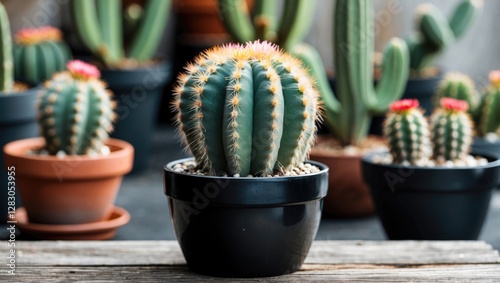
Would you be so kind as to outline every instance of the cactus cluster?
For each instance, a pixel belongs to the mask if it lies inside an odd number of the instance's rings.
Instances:
[[[108,0],[104,1],[88,0],[72,0],[71,5],[75,29],[79,37],[89,50],[109,68],[120,67],[128,59],[139,63],[152,60],[161,38],[168,17],[171,0],[148,0],[142,12],[134,13],[141,17],[133,21],[127,20],[127,30],[134,30],[133,35],[130,41],[130,46],[124,47],[124,36],[122,19],[127,17],[122,16],[122,0]],[[136,23],[138,27],[130,27],[130,23]]]
[[[12,45],[12,41],[10,32],[10,28],[9,19],[5,8],[1,2],[0,3],[0,63],[0,92],[6,92],[11,91],[13,87],[14,75],[13,64]]]
[[[437,98],[448,97],[466,101],[469,105],[469,112],[475,124],[475,131],[478,136],[484,136],[490,133],[495,133],[499,131],[500,127],[500,96],[500,71],[492,71],[490,74],[490,84],[479,96],[474,83],[467,75],[454,73],[448,74],[440,83],[437,93]]]
[[[245,45],[233,44],[212,48],[198,56],[193,63],[186,66],[186,72],[179,75],[178,84],[174,89],[174,100],[173,107],[177,114],[176,118],[180,134],[193,154],[200,169],[211,175],[266,176],[277,171],[291,169],[301,164],[307,156],[315,137],[315,123],[319,116],[318,96],[311,79],[299,61],[291,56],[278,50],[278,47],[270,43],[255,41]]]
[[[430,126],[419,107],[418,101],[413,99],[406,99],[394,102],[391,106],[390,110],[384,123],[384,136],[387,138],[391,155],[394,163],[407,163],[417,165],[422,164],[422,161],[432,159],[437,164],[443,164],[448,161],[465,160],[469,155],[473,134],[473,124],[467,111],[468,105],[466,101],[449,98],[442,98],[440,101],[440,107],[435,110],[430,119]]]
[[[302,41],[310,29],[316,4],[316,0],[290,0],[284,1],[283,12],[280,20],[278,22],[276,12],[278,1],[260,0],[254,0],[253,11],[249,12],[246,0],[218,0],[219,12],[223,20],[225,27],[235,40],[241,43],[257,40],[258,39],[276,43],[282,48],[289,51],[294,46]]]
[[[15,38],[14,54],[15,74],[15,79],[32,84],[37,84],[50,78],[55,73],[64,70],[67,63],[71,56],[69,48],[62,39],[62,34],[59,29],[48,26],[37,28],[26,28],[21,30],[16,33]]]
[[[431,64],[433,58],[457,39],[463,35],[480,12],[483,5],[483,0],[463,0],[455,9],[450,20],[447,20],[443,13],[433,5],[429,3],[422,4],[417,9],[417,23],[418,31],[406,40],[410,51],[410,67],[418,75],[422,74],[425,68]]]
[[[115,103],[110,98],[111,92],[106,89],[105,83],[99,80],[100,73],[95,66],[76,60],[68,62],[66,71],[55,74],[51,80],[45,82],[39,101],[39,122],[42,134],[45,140],[45,149],[49,154],[54,155],[63,152],[68,155],[79,155],[97,153],[101,153],[104,147],[104,143],[113,128],[112,124],[115,117],[114,109]]]

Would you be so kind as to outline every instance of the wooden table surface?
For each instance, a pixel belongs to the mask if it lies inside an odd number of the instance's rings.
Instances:
[[[473,241],[315,241],[301,270],[293,274],[276,277],[239,279],[221,279],[195,274],[188,270],[177,242],[172,241],[19,241],[16,244],[16,276],[7,275],[8,267],[2,263],[0,278],[0,282],[160,282],[227,281],[250,282],[278,282],[282,281],[303,282],[314,281],[343,282],[347,281],[378,282],[478,282],[500,282],[500,258],[498,252],[485,242]],[[9,248],[5,242],[0,247],[1,256],[5,259],[9,253]]]

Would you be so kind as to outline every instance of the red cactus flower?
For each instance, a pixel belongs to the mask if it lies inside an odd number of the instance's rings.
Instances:
[[[419,103],[418,100],[414,99],[404,99],[396,101],[390,105],[390,110],[393,112],[400,113],[409,111],[413,109],[417,109],[419,107]]]
[[[464,112],[468,110],[469,106],[467,102],[462,100],[458,100],[453,98],[442,98],[440,101],[441,107],[445,110],[453,112]]]
[[[490,72],[489,77],[491,84],[493,84],[495,86],[500,86],[500,70],[495,70]]]
[[[84,80],[94,79],[98,79],[100,77],[100,73],[98,69],[93,65],[84,62],[79,60],[72,60],[67,63],[67,68],[68,70],[75,79]]]

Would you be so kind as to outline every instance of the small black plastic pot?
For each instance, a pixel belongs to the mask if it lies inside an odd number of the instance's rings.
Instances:
[[[317,173],[290,177],[248,178],[197,176],[175,172],[172,168],[176,164],[193,159],[182,159],[167,164],[164,169],[164,191],[168,198],[171,217],[176,236],[188,265],[192,271],[202,274],[223,277],[260,277],[275,276],[295,272],[301,267],[315,238],[320,222],[323,199],[328,191],[328,168],[321,163],[308,161],[322,170]]]
[[[135,148],[133,172],[140,172],[147,169],[150,153],[152,137],[155,129],[161,96],[164,86],[170,78],[170,64],[164,62],[152,66],[138,69],[124,70],[101,70],[101,74],[102,80],[106,81],[110,90],[114,93],[114,97],[118,104],[116,110],[118,117],[111,137],[127,141]]]
[[[439,73],[439,75],[433,77],[427,78],[409,78],[402,99],[412,98],[418,100],[421,108],[425,110],[425,115],[430,116],[434,109],[434,96],[438,87],[439,83],[442,78],[442,73]]]
[[[387,236],[392,240],[476,240],[479,235],[488,210],[493,190],[500,176],[500,160],[488,153],[472,153],[488,159],[489,163],[485,166],[448,168],[440,167],[424,167],[393,165],[373,163],[374,155],[387,153],[376,153],[364,157],[362,161],[362,170],[364,179],[370,187],[377,211]]]
[[[26,91],[14,93],[6,93],[0,92],[0,148],[11,141],[38,136],[38,126],[36,118],[36,108],[37,94],[40,88],[32,88]],[[8,200],[7,171],[4,165],[4,155],[0,154],[1,189],[0,190],[0,222],[6,222]]]

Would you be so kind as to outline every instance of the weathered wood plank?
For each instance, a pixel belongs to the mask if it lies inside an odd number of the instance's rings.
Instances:
[[[390,265],[445,264],[481,264],[500,263],[499,253],[486,243],[475,241],[315,241],[306,260],[310,264],[367,264]],[[177,241],[75,241],[53,241],[25,242],[18,242],[17,261],[18,266],[49,265],[157,265],[171,265],[186,264]],[[5,245],[0,248],[1,253],[7,253]]]
[[[0,276],[0,282],[76,282],[184,282],[203,281],[226,282],[315,282],[319,281],[338,282],[351,282],[355,281],[370,282],[469,282],[500,282],[500,264],[485,264],[483,265],[442,265],[407,267],[399,268],[391,266],[343,265],[332,265],[328,266],[314,265],[304,265],[302,270],[293,274],[269,278],[229,279],[216,278],[194,274],[184,265],[142,266],[96,266],[92,267],[86,266],[81,267],[75,266],[25,266],[18,269],[16,276]]]

